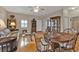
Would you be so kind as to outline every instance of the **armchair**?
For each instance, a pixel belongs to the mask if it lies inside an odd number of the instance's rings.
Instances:
[[[48,43],[44,40],[44,33],[40,32],[37,32],[35,35],[35,39],[37,51],[44,52],[48,51],[47,50]]]
[[[72,28],[68,28],[64,29],[64,32],[67,33],[73,34],[77,32],[77,31]]]

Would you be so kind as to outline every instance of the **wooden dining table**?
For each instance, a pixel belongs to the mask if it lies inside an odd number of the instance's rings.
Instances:
[[[70,40],[74,37],[74,34],[72,34],[61,32],[57,32],[59,33],[55,33],[51,36],[50,37],[51,42],[55,42],[62,43],[66,42]]]
[[[57,32],[49,35],[49,41],[50,39],[49,43],[51,46],[51,48],[54,52],[55,50],[55,48],[59,48],[59,51],[61,51],[61,48],[65,47],[67,42],[68,42],[73,39],[75,34],[71,34],[62,32]]]

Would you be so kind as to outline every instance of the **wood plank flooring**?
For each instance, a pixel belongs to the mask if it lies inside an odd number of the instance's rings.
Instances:
[[[26,38],[30,40],[32,39],[32,41],[28,41],[30,42],[24,46],[21,46],[22,40],[24,39],[20,39],[19,42],[19,43],[18,47],[17,52],[35,52],[36,50],[36,46],[34,36],[33,36],[29,39],[28,37]]]
[[[19,47],[17,50],[17,52],[35,52],[36,51],[36,47],[35,42],[31,42],[25,47],[20,48],[22,47]]]
[[[36,52],[36,46],[34,37],[32,37],[32,41],[29,42],[29,43],[22,47],[21,48],[21,44],[20,46],[21,42],[23,39],[20,39],[18,47],[16,52]],[[79,36],[76,44],[75,49],[78,53],[79,49]]]

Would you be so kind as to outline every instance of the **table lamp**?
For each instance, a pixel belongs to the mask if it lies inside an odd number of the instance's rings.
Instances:
[[[14,28],[15,24],[16,26],[15,22],[11,22],[11,24],[10,24],[14,30],[15,26]]]

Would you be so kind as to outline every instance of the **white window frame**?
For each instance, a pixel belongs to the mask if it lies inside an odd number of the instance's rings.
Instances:
[[[27,28],[28,26],[28,21],[26,20],[21,20],[21,28]]]

